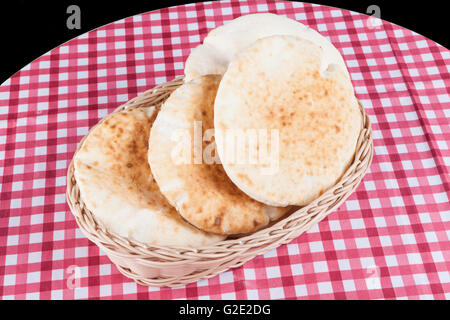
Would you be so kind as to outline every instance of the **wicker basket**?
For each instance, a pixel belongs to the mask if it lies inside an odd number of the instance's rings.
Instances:
[[[291,241],[323,219],[340,205],[352,192],[360,182],[371,163],[373,152],[372,132],[369,119],[360,104],[363,117],[363,126],[358,141],[355,156],[353,162],[338,183],[315,200],[270,226],[249,235],[234,239],[223,240],[214,244],[197,248],[171,247],[148,245],[131,240],[109,232],[93,215],[85,206],[75,179],[73,163],[69,165],[67,177],[67,200],[79,226],[85,235],[102,249],[117,267],[121,273],[142,285],[161,286],[179,286],[214,276],[222,271],[239,266],[258,255],[263,254],[274,248]],[[137,108],[151,105],[158,107],[167,99],[171,92],[183,83],[183,78],[178,78],[147,91],[116,109],[114,113],[130,108]],[[78,151],[85,138],[78,145]]]

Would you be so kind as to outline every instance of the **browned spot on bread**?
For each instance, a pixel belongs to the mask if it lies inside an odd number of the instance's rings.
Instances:
[[[253,183],[250,179],[247,174],[242,173],[238,173],[237,176],[241,179],[245,180],[248,183],[246,184],[253,185]]]
[[[135,154],[136,153],[138,152],[136,141],[133,141],[128,144],[128,148],[130,152]]]
[[[133,164],[131,163],[127,163],[127,167],[129,168],[133,167]]]

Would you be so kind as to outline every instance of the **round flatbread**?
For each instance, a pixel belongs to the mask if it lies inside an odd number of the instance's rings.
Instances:
[[[226,175],[214,152],[215,148],[213,130],[213,112],[214,100],[221,76],[210,75],[201,77],[186,83],[175,90],[161,108],[151,130],[148,157],[152,171],[161,191],[169,201],[187,221],[203,230],[223,234],[235,234],[252,232],[267,225],[272,220],[277,219],[286,212],[288,208],[279,208],[271,207],[253,200],[237,188]]]
[[[148,244],[196,247],[216,242],[225,238],[221,236],[204,232],[185,222],[159,191],[158,187],[151,174],[147,159],[148,139],[150,128],[155,116],[155,108],[145,108],[133,109],[108,116],[104,121],[91,131],[74,158],[75,176],[83,200],[87,207],[102,224],[110,231],[129,238]]]
[[[231,60],[235,57],[243,50],[255,41],[262,38],[275,35],[292,35],[311,41],[322,48],[324,52],[324,57],[322,67],[324,71],[329,64],[338,64],[347,72],[348,72],[344,61],[340,53],[329,40],[313,29],[301,23],[283,16],[269,13],[259,13],[241,16],[209,32],[202,44],[193,49],[188,58],[185,64],[185,80],[188,81],[201,75],[214,74],[224,74]]]
[[[320,71],[324,55],[323,50],[312,42],[293,36],[273,36],[258,40],[231,62],[220,84],[215,101],[214,120],[218,153],[227,174],[235,184],[252,198],[270,205],[304,205],[308,203],[334,184],[341,176],[353,157],[362,122],[359,108],[350,79],[341,67],[332,64],[324,73]],[[246,140],[243,148],[244,152],[251,154],[257,153],[256,161],[237,162],[227,150],[230,145],[227,139],[232,134],[242,131],[246,132],[253,130],[267,134],[258,135],[257,142]],[[243,159],[252,159],[246,154]]]

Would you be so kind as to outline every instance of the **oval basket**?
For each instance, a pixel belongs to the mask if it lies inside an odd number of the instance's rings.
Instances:
[[[102,249],[117,267],[121,273],[142,285],[161,286],[167,286],[171,287],[184,285],[198,280],[212,277],[219,273],[228,269],[240,266],[249,260],[272,249],[289,242],[311,228],[339,206],[353,191],[357,187],[370,165],[373,154],[372,132],[369,119],[360,103],[361,110],[363,117],[363,125],[358,140],[354,160],[338,182],[314,201],[267,227],[251,234],[234,239],[227,239],[210,245],[197,248],[157,246],[141,243],[118,235],[108,231],[93,215],[86,207],[80,195],[79,188],[74,177],[74,169],[72,161],[68,169],[66,198],[80,228],[87,237]],[[114,113],[130,108],[137,108],[147,106],[154,106],[158,108],[183,81],[182,77],[160,85],[143,93],[116,109]],[[85,136],[78,145],[77,152],[85,139]]]

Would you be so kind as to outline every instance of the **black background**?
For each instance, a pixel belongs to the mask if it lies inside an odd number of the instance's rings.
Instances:
[[[93,0],[38,0],[24,0],[6,1],[2,0],[0,6],[0,25],[1,35],[0,84],[27,64],[53,48],[83,33],[111,22],[133,15],[165,7],[192,2],[188,0],[180,1],[123,0],[119,1]],[[345,0],[337,1],[318,0],[312,2],[351,10],[366,14],[367,6],[374,4],[381,8],[381,18],[415,31],[431,39],[448,48],[448,33],[450,16],[444,5],[446,1],[431,0],[418,2],[412,1],[399,1],[361,0],[349,1]],[[66,11],[68,6],[74,4],[80,6],[81,12],[81,30],[69,30],[66,26],[66,21],[69,15]]]
[[[26,317],[30,312],[35,310],[41,314],[48,314],[50,309],[51,314],[64,316],[69,314],[75,318],[97,318],[104,319],[112,316],[116,317],[123,316],[127,319],[132,318],[157,319],[161,318],[169,320],[176,319],[184,320],[221,319],[237,320],[256,319],[266,320],[275,319],[296,319],[309,318],[311,314],[319,318],[327,318],[364,319],[370,317],[376,319],[383,319],[387,317],[402,319],[410,319],[421,312],[432,309],[434,314],[446,314],[449,305],[449,301],[382,301],[378,300],[368,301],[360,301],[286,300],[238,301],[219,300],[213,301],[199,300],[180,301],[182,300],[162,301],[153,300],[143,301],[67,301],[0,301],[3,313],[7,308],[11,308],[16,318],[20,319]],[[209,319],[205,316],[193,316],[179,315],[180,307],[186,307],[187,303],[190,306],[212,307],[216,310],[223,310],[225,305],[241,304],[248,305],[270,305],[270,315],[227,315],[220,311],[214,313]]]

